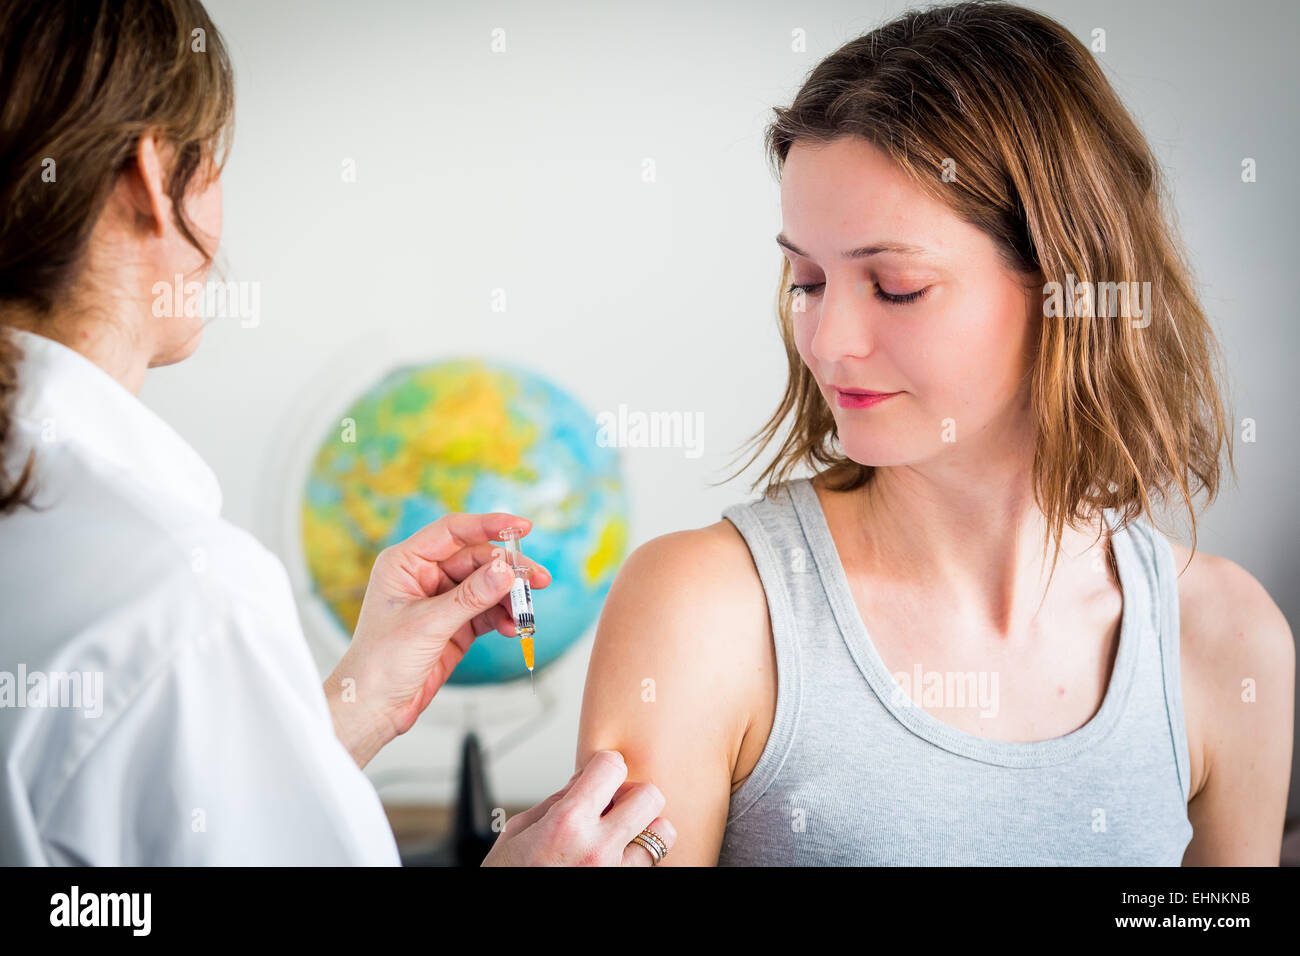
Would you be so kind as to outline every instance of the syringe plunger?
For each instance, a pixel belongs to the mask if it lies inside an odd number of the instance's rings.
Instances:
[[[519,530],[514,528],[506,528],[501,531],[499,536],[506,551],[507,560],[512,568],[518,568],[522,566],[521,554],[519,548]]]

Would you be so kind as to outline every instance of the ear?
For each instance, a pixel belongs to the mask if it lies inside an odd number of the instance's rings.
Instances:
[[[159,141],[153,133],[146,133],[140,137],[133,163],[128,163],[123,173],[126,196],[139,221],[144,225],[148,233],[155,237],[162,237],[171,213],[172,203],[165,189],[163,164],[160,154]]]

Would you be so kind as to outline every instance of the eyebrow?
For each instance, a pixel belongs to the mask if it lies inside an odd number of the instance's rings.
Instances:
[[[848,250],[843,253],[844,258],[852,260],[866,258],[881,253],[889,252],[908,255],[928,254],[929,250],[919,246],[895,242],[883,242]],[[779,245],[804,258],[813,258],[796,246],[782,233],[777,236],[776,240]]]

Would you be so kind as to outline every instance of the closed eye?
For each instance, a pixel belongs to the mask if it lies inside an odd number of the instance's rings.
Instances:
[[[902,294],[893,294],[885,292],[879,285],[875,285],[875,294],[878,299],[893,304],[904,304],[916,301],[924,295],[928,288],[927,286],[913,292]]]
[[[875,297],[881,301],[891,304],[901,305],[917,301],[925,294],[929,287],[924,287],[913,292],[902,294],[894,294],[886,292],[877,284],[873,284]],[[786,295],[794,295],[801,292],[807,295],[815,295],[820,293],[824,288],[825,283],[793,284],[787,289]]]

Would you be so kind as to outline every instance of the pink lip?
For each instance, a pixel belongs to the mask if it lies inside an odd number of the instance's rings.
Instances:
[[[860,409],[872,407],[902,392],[883,392],[861,389],[842,389],[836,386],[832,386],[836,393],[837,402],[840,407]]]

